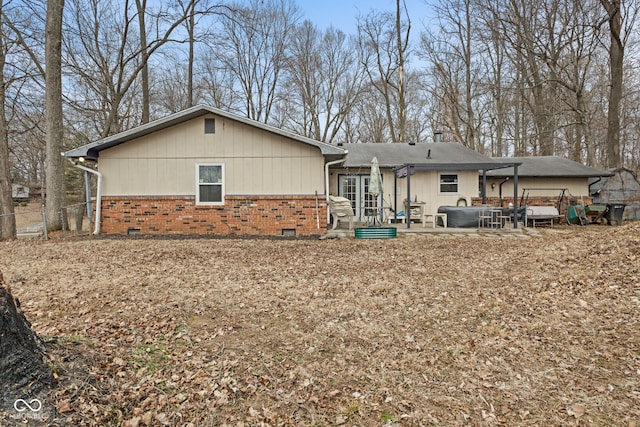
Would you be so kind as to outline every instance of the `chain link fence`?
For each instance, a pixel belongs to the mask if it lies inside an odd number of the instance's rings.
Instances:
[[[43,203],[39,209],[18,210],[12,214],[0,214],[0,218],[11,216],[15,217],[18,237],[35,236],[42,236],[48,240],[49,231],[47,227],[47,219],[46,208]],[[87,218],[87,202],[82,202],[64,206],[59,212],[63,233],[70,233],[77,234],[88,233],[90,229],[90,222]]]

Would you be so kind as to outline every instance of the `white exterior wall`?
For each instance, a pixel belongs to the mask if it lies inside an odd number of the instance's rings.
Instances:
[[[99,169],[103,174],[103,195],[108,196],[194,195],[196,191],[195,168],[197,163],[221,163],[225,165],[225,191],[227,195],[295,195],[324,194],[324,157],[318,148],[241,123],[208,114],[102,151],[99,160]],[[215,134],[204,134],[204,118],[215,118]]]
[[[413,201],[417,195],[418,201],[426,202],[425,212],[436,212],[439,206],[455,206],[460,198],[465,198],[468,204],[471,205],[471,198],[478,196],[479,181],[477,171],[447,171],[443,172],[433,171],[418,171],[410,178],[410,199]],[[337,168],[330,171],[330,194],[339,195],[338,182],[338,176],[352,174],[356,175],[369,174],[369,168]],[[458,174],[459,186],[457,193],[439,193],[439,177],[440,173],[449,174]],[[390,202],[393,208],[394,190],[394,176],[393,171],[387,168],[381,168],[383,180],[385,206]],[[402,206],[403,202],[407,197],[407,178],[399,178],[397,182],[397,192],[395,196],[397,202],[398,210],[405,210]]]
[[[429,213],[436,212],[439,206],[455,206],[460,198],[464,198],[469,206],[471,203],[471,198],[478,196],[478,174],[474,171],[417,171],[410,178],[410,198],[413,202],[417,196],[418,201],[426,202],[425,212]],[[440,174],[458,174],[458,193],[440,193]],[[407,182],[406,177],[398,180],[398,193],[397,197],[399,210],[402,202],[407,198]]]

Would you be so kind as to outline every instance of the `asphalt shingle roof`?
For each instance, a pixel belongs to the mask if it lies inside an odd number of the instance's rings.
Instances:
[[[391,168],[408,164],[417,165],[430,169],[478,169],[488,168],[500,163],[498,160],[490,158],[457,143],[417,143],[413,145],[406,143],[369,143],[365,144],[346,144],[342,147],[348,151],[345,167],[367,167],[371,165],[371,159],[376,156],[381,167]]]
[[[510,163],[514,162],[522,164],[518,168],[518,175],[521,177],[569,177],[584,178],[589,177],[612,176],[611,172],[590,167],[565,158],[554,156],[534,156],[530,157],[516,157],[493,159]],[[513,167],[493,170],[487,172],[487,176],[498,177],[502,177],[513,176]]]

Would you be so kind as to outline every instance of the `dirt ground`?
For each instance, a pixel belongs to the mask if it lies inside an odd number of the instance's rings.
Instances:
[[[640,223],[618,227],[603,225],[545,228],[535,237],[448,237],[409,235],[387,240],[178,239],[66,237],[45,241],[34,239],[0,243],[0,269],[35,330],[47,341],[50,359],[61,385],[47,400],[52,409],[42,425],[143,426],[302,426],[423,426],[636,426],[640,421]],[[5,413],[1,425],[11,422],[13,413]]]

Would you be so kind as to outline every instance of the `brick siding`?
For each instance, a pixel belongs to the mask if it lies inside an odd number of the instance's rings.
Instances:
[[[530,206],[550,206],[557,207],[558,200],[558,196],[531,196],[526,198],[525,203]],[[513,202],[513,198],[505,198],[501,199],[496,197],[487,197],[487,205],[507,207],[510,202]],[[559,213],[566,216],[567,212],[567,208],[572,198],[571,196],[565,196],[560,206]],[[578,204],[584,203],[586,205],[593,203],[593,197],[583,197],[575,199]],[[474,197],[472,200],[472,206],[478,206],[482,205],[482,197]],[[521,200],[519,197],[518,204],[520,205]]]
[[[276,196],[225,196],[225,206],[196,206],[194,197],[157,196],[153,197],[117,197],[110,196],[102,198],[102,212],[101,231],[106,234],[128,234],[132,233],[162,235],[166,234],[185,235],[235,235],[258,236],[281,236],[284,230],[295,230],[295,236],[316,236],[326,233],[326,204],[323,196]]]

